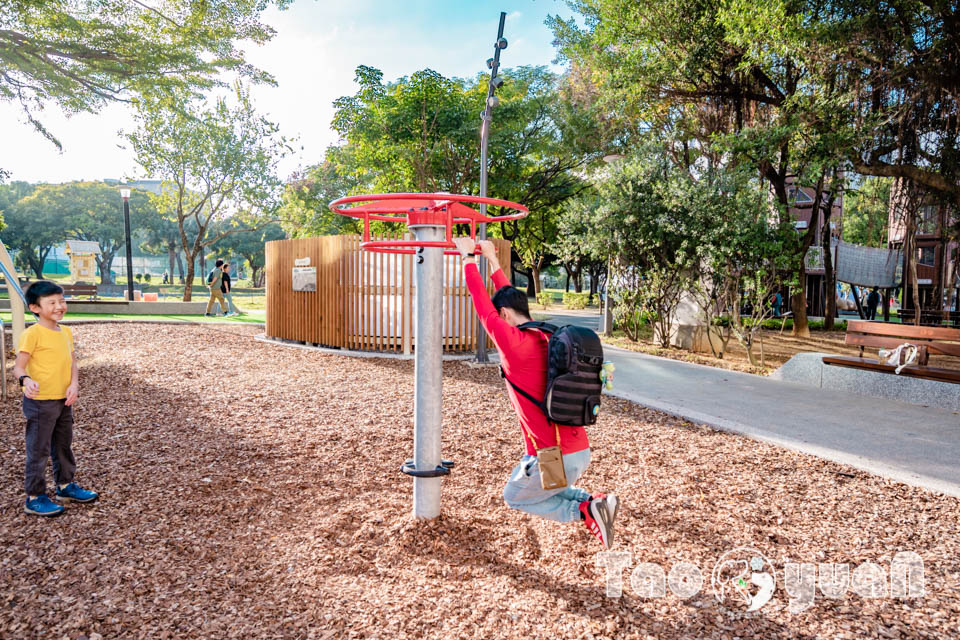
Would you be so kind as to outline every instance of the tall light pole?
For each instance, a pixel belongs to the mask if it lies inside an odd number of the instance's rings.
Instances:
[[[601,333],[606,336],[613,336],[613,314],[610,305],[610,283],[612,272],[612,258],[608,258],[607,272],[604,285],[603,315],[601,325]],[[603,160],[609,165],[613,165],[621,161],[625,156],[618,153],[614,153],[603,156]]]
[[[120,193],[123,200],[123,205],[125,232],[126,254],[126,262],[128,297],[129,302],[134,302],[133,273],[132,260],[131,229],[129,211],[129,200],[131,193],[130,188],[121,188]]]
[[[490,70],[490,77],[485,107],[482,113],[481,140],[480,197],[487,197],[488,153],[488,147],[490,127],[492,120],[492,109],[499,105],[499,100],[494,94],[495,89],[503,85],[503,79],[498,76],[500,52],[507,47],[507,41],[503,36],[506,13],[501,11],[494,56],[487,60],[487,65]],[[476,359],[477,363],[487,363],[489,359],[487,353],[487,335],[478,317],[477,324],[477,331],[478,339]],[[486,258],[480,256],[479,269],[482,281],[486,282],[488,267]],[[481,241],[486,240],[486,223],[480,223],[478,232],[478,236]],[[480,204],[481,215],[486,216],[487,212],[485,203]]]

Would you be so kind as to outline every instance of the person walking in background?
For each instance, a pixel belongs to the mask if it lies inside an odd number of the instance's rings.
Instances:
[[[205,316],[213,316],[214,302],[218,303],[225,316],[227,311],[227,305],[221,290],[223,273],[222,269],[224,260],[218,259],[215,263],[215,268],[210,271],[206,279],[207,285],[210,291],[210,297],[207,304]]]
[[[874,287],[867,297],[867,311],[866,315],[868,320],[875,320],[877,308],[881,299],[878,291],[878,287]]]
[[[222,274],[221,278],[222,282],[221,287],[221,291],[225,297],[229,308],[224,307],[227,311],[226,316],[233,316],[240,315],[240,312],[234,304],[231,291],[232,285],[230,274],[230,262],[224,262],[222,269]]]

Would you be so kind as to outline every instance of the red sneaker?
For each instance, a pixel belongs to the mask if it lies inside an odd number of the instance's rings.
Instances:
[[[611,547],[613,539],[613,531],[612,522],[605,497],[582,502],[579,508],[584,517],[585,524],[588,529],[600,542],[607,550]]]

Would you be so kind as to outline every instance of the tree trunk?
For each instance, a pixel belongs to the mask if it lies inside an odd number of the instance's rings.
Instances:
[[[565,291],[569,293],[570,281],[570,269],[565,266],[566,275],[565,276]]]
[[[104,252],[98,257],[96,259],[101,275],[101,284],[115,284],[111,275],[111,268],[115,253],[111,252],[108,253]]]
[[[583,289],[583,283],[582,274],[583,276],[582,267],[574,273],[574,288],[576,293],[582,293]]]
[[[799,276],[800,286],[791,296],[791,306],[793,314],[794,327],[792,335],[798,337],[809,337],[810,334],[806,308],[806,279],[805,264],[802,264],[799,271]]]
[[[187,271],[183,297],[182,302],[188,302],[192,301],[192,291],[195,274],[195,257],[188,254],[186,254],[187,262]]]
[[[43,280],[43,265],[44,261],[42,259],[38,259],[36,255],[31,251],[28,253],[24,251],[27,255],[25,257],[31,269],[39,280]]]
[[[184,285],[185,279],[184,268],[182,259],[179,250],[176,254],[176,260],[178,268],[179,278],[179,283]],[[171,270],[171,280],[173,273]]]
[[[172,244],[168,244],[168,248],[169,270],[169,278],[168,282],[172,285],[175,271],[175,266],[177,255],[176,246]]]
[[[540,270],[538,264],[531,267],[530,274],[530,280],[533,287],[534,298],[539,294],[541,290],[540,275]],[[528,292],[530,288],[528,285]]]
[[[917,223],[917,216],[912,207],[907,215],[906,244],[909,248],[905,250],[905,254],[907,261],[908,276],[911,281],[911,292],[915,315],[914,324],[919,326],[921,323],[921,307],[919,291],[919,286],[917,274],[917,247],[916,243]]]
[[[830,331],[834,329],[834,320],[837,312],[836,305],[836,283],[835,272],[833,267],[831,247],[831,236],[828,217],[824,224],[823,231],[822,245],[824,254],[824,275],[826,295],[825,304],[824,330]],[[832,209],[832,197],[829,203]]]

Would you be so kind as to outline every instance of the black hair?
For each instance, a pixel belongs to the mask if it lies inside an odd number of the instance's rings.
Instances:
[[[508,285],[498,289],[492,297],[492,301],[495,307],[498,311],[504,307],[512,309],[524,317],[530,318],[527,295],[514,287]]]
[[[214,266],[218,268],[223,266],[224,262],[222,259],[217,259]]]
[[[25,298],[28,307],[35,304],[39,304],[41,299],[52,295],[63,294],[64,290],[58,285],[53,282],[44,280],[40,280],[31,284],[25,292]]]

